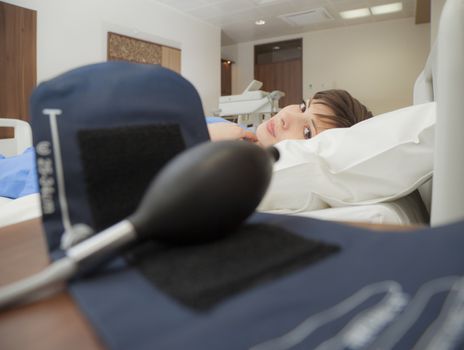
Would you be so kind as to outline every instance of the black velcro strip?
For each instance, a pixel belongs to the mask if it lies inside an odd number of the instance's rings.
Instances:
[[[79,130],[78,137],[80,150],[89,202],[96,229],[100,230],[113,224],[133,213],[141,199],[148,185],[161,168],[174,156],[185,149],[185,144],[182,137],[180,129],[177,124],[146,125],[97,129]]]
[[[147,279],[151,281],[155,286],[187,306],[200,311],[208,309],[238,292],[242,292],[256,285],[274,279],[315,262],[339,250],[337,246],[303,238],[276,226],[264,224],[257,225],[244,225],[235,232],[223,239],[205,244],[180,246],[164,246],[155,242],[149,242],[132,250],[127,256],[129,262],[137,267]]]

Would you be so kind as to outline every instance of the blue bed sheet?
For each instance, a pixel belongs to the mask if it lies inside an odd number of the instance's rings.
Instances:
[[[16,156],[6,157],[0,154],[0,196],[14,199],[34,193],[38,193],[38,185],[34,149],[31,147],[25,150],[22,154]]]

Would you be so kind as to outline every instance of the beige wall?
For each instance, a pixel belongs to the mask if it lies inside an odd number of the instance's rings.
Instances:
[[[106,60],[107,50],[107,32],[110,31],[180,49],[182,53],[181,58],[181,72],[197,89],[201,97],[205,113],[209,114],[213,110],[217,109],[220,92],[220,28],[181,13],[155,1],[139,0],[81,0],[77,1],[63,0],[43,0],[39,1],[23,0],[4,0],[9,3],[32,9],[37,11],[37,68],[38,82],[49,79],[63,72],[79,66]]]
[[[306,98],[319,90],[334,88],[346,89],[368,106],[377,114],[396,109],[412,104],[412,91],[415,80],[425,64],[430,45],[430,24],[414,25],[414,17],[403,19],[365,24],[320,31],[307,32],[299,35],[287,36],[223,47],[221,56],[235,61],[233,68],[233,93],[240,93],[253,78],[253,46],[257,44],[299,37],[303,38],[303,93]]]

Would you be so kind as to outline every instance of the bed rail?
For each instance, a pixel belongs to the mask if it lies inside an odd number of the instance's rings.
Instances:
[[[432,196],[431,225],[433,226],[444,224],[464,219],[464,187],[463,183],[464,175],[464,157],[462,153],[464,149],[464,138],[463,134],[464,128],[464,0],[448,0],[445,4],[441,15],[438,36],[438,61],[437,94],[437,120],[435,134],[434,172]]]
[[[32,146],[32,134],[30,125],[26,122],[18,119],[8,118],[0,118],[0,127],[8,127],[14,129],[14,137],[6,139],[0,139],[0,154],[4,156],[12,156],[20,154],[27,148]]]

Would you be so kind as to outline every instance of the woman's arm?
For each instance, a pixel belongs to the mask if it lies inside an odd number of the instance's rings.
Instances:
[[[257,141],[256,135],[250,131],[244,129],[237,125],[237,124],[225,122],[219,122],[217,123],[207,124],[210,137],[212,141],[229,140],[244,140],[253,142]]]

